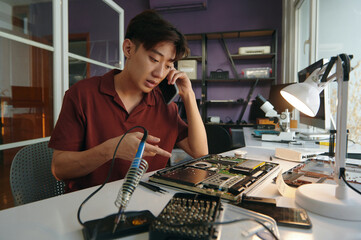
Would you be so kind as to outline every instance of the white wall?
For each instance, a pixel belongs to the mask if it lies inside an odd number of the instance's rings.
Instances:
[[[353,54],[354,58],[351,62],[351,66],[356,66],[361,59],[361,0],[319,0],[319,20],[318,43],[318,59],[323,58],[327,58],[342,53]]]
[[[349,139],[361,144],[361,128],[360,124],[361,120],[361,0],[319,0],[319,14],[318,49],[317,58],[330,58],[331,56],[335,56],[341,53],[351,54],[355,56],[351,61],[351,66],[355,68],[350,74],[348,100],[348,120],[347,127],[350,131]],[[333,83],[331,87],[331,95],[330,99],[331,103],[331,111],[333,115],[336,120],[337,93],[337,84]]]

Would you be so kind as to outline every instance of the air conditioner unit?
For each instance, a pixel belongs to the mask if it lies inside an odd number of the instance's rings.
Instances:
[[[198,10],[202,10],[206,9],[207,5],[207,0],[176,0],[178,1],[170,0],[150,0],[150,8],[155,10],[158,11],[179,11]]]

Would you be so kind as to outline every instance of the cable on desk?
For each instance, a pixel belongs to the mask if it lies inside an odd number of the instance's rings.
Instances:
[[[347,186],[349,187],[357,193],[361,195],[361,192],[355,188],[350,184],[349,185],[349,181],[348,183],[345,176],[345,168],[341,168],[340,171],[340,176]]]
[[[83,221],[82,221],[80,216],[81,210],[85,203],[98,192],[100,191],[109,180],[110,177],[114,166],[115,161],[115,157],[119,146],[122,141],[127,134],[132,130],[137,128],[141,128],[145,133],[146,129],[144,127],[140,126],[135,126],[126,131],[124,134],[120,139],[117,144],[116,148],[115,148],[111,164],[108,171],[108,174],[105,180],[99,188],[98,188],[85,199],[81,204],[78,209],[77,216],[78,221],[84,228],[85,226]]]

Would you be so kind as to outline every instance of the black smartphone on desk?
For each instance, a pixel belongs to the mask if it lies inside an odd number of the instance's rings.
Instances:
[[[270,203],[257,201],[253,201],[242,200],[242,202],[234,204],[234,205],[253,211],[264,214],[273,218],[277,223],[277,225],[282,226],[299,228],[308,229],[312,228],[312,224],[310,219],[305,209],[298,208],[277,207],[275,203]]]
[[[162,93],[163,99],[166,104],[169,104],[175,99],[179,92],[178,88],[176,84],[168,84],[168,80],[166,79],[165,79],[158,85]]]

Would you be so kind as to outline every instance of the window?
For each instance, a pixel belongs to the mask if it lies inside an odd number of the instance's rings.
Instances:
[[[122,41],[124,14],[122,9],[111,0],[66,0],[61,2],[56,0],[24,0],[20,1],[0,0],[0,62],[1,135],[0,149],[7,149],[32,143],[34,139],[40,140],[50,136],[60,110],[63,95],[70,85],[79,80],[88,77],[102,74],[115,67],[121,68],[123,57],[120,50]],[[101,12],[102,22],[96,16]]]
[[[12,199],[9,182],[9,171],[13,157],[22,146],[47,140],[51,134],[61,107],[63,95],[71,83],[90,76],[99,75],[115,67],[121,68],[123,61],[121,50],[123,31],[124,14],[122,9],[111,0],[21,0],[17,1],[9,0],[0,0],[0,118],[1,122],[0,151],[0,166],[1,178],[0,193],[2,197],[0,201],[0,207],[11,207]],[[94,17],[95,12],[103,17]]]
[[[358,104],[361,100],[359,89],[361,89],[361,49],[359,43],[359,39],[361,39],[361,34],[357,27],[361,21],[361,1],[357,0],[296,0],[290,1],[284,0],[284,28],[286,33],[283,40],[284,45],[283,72],[283,79],[284,83],[297,81],[296,73],[300,70],[321,58],[328,58],[343,53],[352,54],[354,57],[351,62],[351,66],[356,69],[351,72],[349,84],[348,118],[348,127],[350,131],[350,138],[356,142],[361,143],[361,128],[357,126],[361,119],[361,110]],[[331,110],[334,120],[336,115],[337,91],[337,83],[330,84],[330,100]]]

